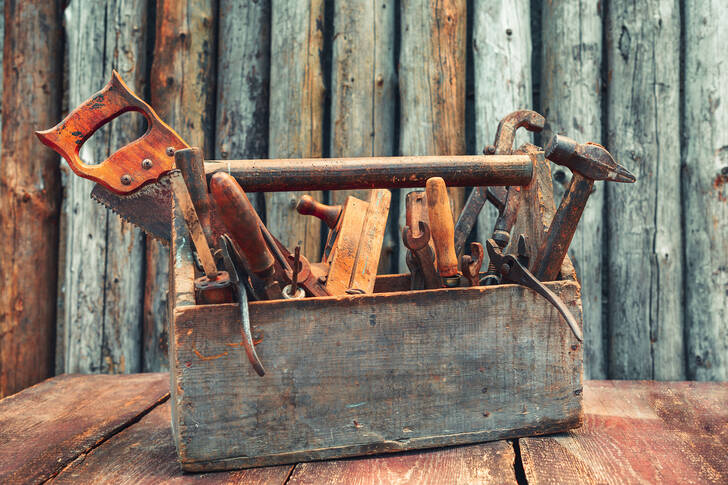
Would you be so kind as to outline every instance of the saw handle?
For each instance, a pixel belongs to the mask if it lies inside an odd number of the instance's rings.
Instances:
[[[160,119],[150,106],[131,92],[117,72],[113,71],[111,79],[107,85],[70,113],[56,126],[44,131],[37,131],[36,134],[41,141],[61,155],[78,176],[92,180],[119,194],[129,194],[147,183],[155,181],[161,176],[174,168],[174,151],[189,147],[177,133]],[[88,164],[83,162],[79,155],[81,147],[98,129],[120,115],[129,111],[140,112],[146,119],[148,128],[145,134],[115,152],[100,164]]]
[[[261,233],[256,212],[245,193],[233,177],[223,172],[218,172],[210,180],[210,192],[217,207],[217,211],[235,244],[244,255],[252,271],[262,277],[271,276],[275,261]]]

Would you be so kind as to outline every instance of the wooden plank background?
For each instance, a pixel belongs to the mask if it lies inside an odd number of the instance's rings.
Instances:
[[[728,89],[725,82],[728,4],[719,0],[647,0],[643,2],[582,0],[255,0],[0,0],[4,10],[2,64],[2,139],[0,165],[0,282],[0,396],[10,394],[47,376],[63,372],[127,372],[167,370],[167,250],[89,200],[90,183],[72,175],[64,164],[34,138],[32,131],[46,128],[105,84],[114,68],[190,143],[201,146],[207,157],[222,159],[306,156],[477,153],[493,141],[497,120],[516,108],[533,108],[547,116],[547,130],[533,141],[544,143],[551,132],[602,143],[640,179],[636,185],[597,184],[570,251],[583,286],[587,377],[728,380],[728,142],[725,127],[728,117]],[[271,230],[290,245],[301,244],[307,256],[315,259],[321,248],[321,225],[293,213],[291,193],[254,198]],[[142,131],[142,120],[126,114],[93,137],[81,154],[98,162]],[[394,196],[380,270],[393,273],[404,268],[399,235],[403,218],[402,193]],[[485,208],[476,235],[482,239],[491,233],[495,211]],[[553,167],[557,198],[569,183],[569,171]],[[315,194],[325,201],[340,202],[345,193]],[[456,190],[456,210],[466,194]]]

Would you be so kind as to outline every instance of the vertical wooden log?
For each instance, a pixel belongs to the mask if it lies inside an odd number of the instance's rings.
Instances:
[[[401,0],[401,47],[399,67],[400,83],[400,154],[405,155],[445,155],[464,154],[466,149],[465,124],[466,32],[467,9],[465,0]],[[464,198],[464,189],[450,189],[450,197],[454,207],[454,217],[458,217]],[[399,267],[401,271],[407,271],[404,259],[406,251],[400,248]],[[405,223],[405,210],[399,213],[399,235]],[[402,190],[400,200],[400,207],[404,207],[404,198],[407,191]]]
[[[602,21],[601,2],[584,3],[579,0],[542,1],[542,33],[541,110],[548,122],[541,137],[544,143],[554,134],[565,134],[581,142],[592,141],[602,144],[601,81],[602,53]],[[607,377],[606,347],[603,336],[602,309],[602,264],[604,192],[604,182],[596,182],[570,247],[569,252],[582,286],[582,295],[585,349],[585,374],[588,379],[603,379]],[[567,186],[571,175],[568,169],[554,165],[554,186],[563,188]]]
[[[608,147],[616,159],[638,177],[637,185],[606,183],[607,193],[609,305],[607,309],[610,341],[609,376],[615,378],[646,379],[682,379],[685,374],[683,338],[683,271],[680,190],[679,91],[680,13],[677,0],[652,0],[636,3],[625,0],[613,0],[607,4],[607,75]]]
[[[175,0],[157,0],[155,39],[150,84],[151,105],[163,120],[175,129],[189,145],[202,148],[207,158],[214,152],[214,116],[215,82],[214,71],[215,63],[214,0],[191,0],[183,2]],[[156,241],[149,237],[146,258],[146,280],[144,300],[144,371],[168,370],[168,350],[167,319],[169,250]]]
[[[726,26],[728,11],[724,2],[717,0],[699,2],[687,0],[683,10],[685,17],[684,125],[683,193],[685,204],[685,248],[687,364],[687,378],[703,380],[728,380],[728,132],[728,88],[726,84],[725,67],[728,63]]]
[[[0,292],[0,397],[12,394],[51,375],[53,371],[53,341],[55,321],[59,184],[58,157],[35,139],[33,132],[56,124],[60,113],[61,59],[53,50],[61,41],[60,1],[32,2],[7,0],[4,5],[4,39],[3,56],[4,64],[2,108],[2,160],[0,174],[0,232],[4,236],[0,248],[0,279],[4,288]]]
[[[75,176],[66,179],[62,212],[67,228],[62,272],[63,304],[62,324],[63,332],[64,372],[103,372],[118,373],[137,372],[141,370],[141,313],[144,241],[140,231],[92,201],[89,196],[93,183]],[[66,10],[65,22],[68,48],[69,106],[74,108],[108,81],[112,69],[117,69],[134,91],[141,92],[146,68],[146,0],[97,2],[72,0]],[[81,156],[98,164],[123,144],[138,137],[142,133],[143,117],[129,113],[101,130],[82,147]]]
[[[272,0],[269,141],[270,158],[285,158],[318,157],[322,155],[323,136],[322,132],[324,93],[321,52],[323,48],[324,0],[304,0],[293,2]],[[300,243],[304,254],[312,261],[320,260],[321,246],[321,227],[319,219],[300,215],[295,211],[296,199],[305,192],[288,192],[265,194],[266,222],[271,232],[290,248]],[[320,198],[321,192],[307,192],[316,198]]]
[[[493,144],[498,123],[504,116],[517,109],[532,109],[532,77],[530,7],[529,0],[475,0],[473,11],[473,50],[475,97],[475,126],[476,148],[480,153],[485,146]],[[485,204],[479,216],[477,226],[477,239],[483,242],[491,237],[498,211],[490,204]],[[516,147],[527,141],[532,141],[532,135],[524,130],[519,130],[514,146]]]
[[[218,62],[217,67],[217,117],[215,158],[222,159],[266,158],[268,154],[268,118],[270,55],[270,0],[262,0],[255,2],[242,2],[231,0],[221,0],[219,7]],[[259,194],[247,194],[257,211],[261,212],[262,204]]]
[[[395,94],[396,80],[394,61],[394,37],[395,3],[391,0],[337,0],[335,4],[332,66],[332,94],[331,121],[332,131],[330,152],[333,157],[389,156],[394,153]],[[391,258],[397,241],[393,236],[394,230],[391,226],[385,235],[379,267],[381,272],[387,272],[392,266]],[[347,196],[352,195],[364,201],[369,200],[368,191],[331,191],[330,198],[332,204],[344,204]],[[389,213],[388,226],[397,225],[397,214]]]

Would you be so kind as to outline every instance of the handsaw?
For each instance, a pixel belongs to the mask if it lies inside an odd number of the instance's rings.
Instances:
[[[91,195],[96,200],[116,213],[122,218],[138,226],[149,234],[165,242],[169,241],[171,228],[171,203],[173,190],[172,185],[165,176],[175,168],[174,157],[175,151],[190,147],[175,131],[161,120],[149,105],[135,95],[114,70],[108,84],[78,107],[53,128],[35,133],[41,142],[58,152],[67,162],[76,175],[96,182]],[[108,122],[128,111],[140,112],[147,120],[147,131],[139,138],[120,149],[98,164],[83,163],[79,155],[81,147],[98,129]]]

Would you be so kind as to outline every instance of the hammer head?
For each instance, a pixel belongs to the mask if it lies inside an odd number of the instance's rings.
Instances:
[[[625,168],[618,164],[607,150],[601,145],[594,143],[579,144],[571,138],[561,135],[554,135],[545,148],[545,157],[555,163],[567,167],[572,171],[592,180],[603,180],[616,182],[631,183],[636,182],[636,177]]]

